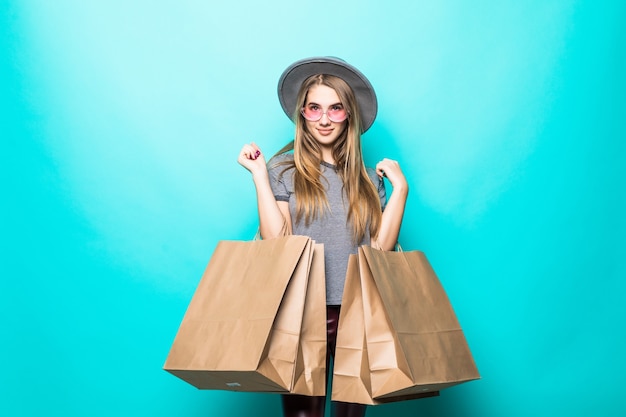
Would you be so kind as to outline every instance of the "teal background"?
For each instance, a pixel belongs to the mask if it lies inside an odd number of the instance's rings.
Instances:
[[[0,304],[1,329],[0,416],[144,416],[279,415],[279,398],[273,395],[199,391],[161,369],[187,304],[218,240],[253,238],[257,225],[254,190],[249,174],[235,162],[241,144],[254,140],[269,154],[291,139],[293,126],[283,114],[274,91],[281,71],[294,60],[313,55],[338,55],[359,67],[376,87],[380,106],[378,120],[364,136],[365,157],[371,166],[384,156],[399,160],[412,187],[400,239],[405,249],[425,250],[449,294],[481,372],[483,379],[443,391],[440,397],[371,408],[368,415],[471,416],[626,416],[623,382],[626,370],[625,235],[626,1],[345,1],[333,3],[230,1],[69,1],[3,0],[0,4],[1,265]]]

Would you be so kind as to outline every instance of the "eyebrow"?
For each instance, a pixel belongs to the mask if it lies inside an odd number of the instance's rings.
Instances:
[[[337,103],[333,103],[329,105],[329,107],[332,106],[339,105],[343,106],[344,105],[340,102],[335,102]],[[316,103],[316,102],[311,101],[305,104],[311,105],[309,104],[314,104],[319,106],[322,107],[320,103]]]

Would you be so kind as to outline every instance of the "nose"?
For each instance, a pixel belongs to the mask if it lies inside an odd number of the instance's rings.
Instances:
[[[320,124],[326,126],[331,124],[331,120],[328,118],[327,113],[328,112],[323,112],[321,117],[319,121]]]

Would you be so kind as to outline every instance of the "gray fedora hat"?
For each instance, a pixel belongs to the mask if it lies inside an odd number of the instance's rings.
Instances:
[[[377,100],[375,92],[369,80],[357,69],[338,57],[314,57],[300,60],[292,64],[284,71],[279,80],[278,87],[278,94],[280,103],[284,111],[290,119],[294,116],[297,97],[298,92],[303,82],[312,75],[321,74],[334,75],[344,80],[352,88],[359,106],[364,133],[370,128],[376,118],[377,110]]]

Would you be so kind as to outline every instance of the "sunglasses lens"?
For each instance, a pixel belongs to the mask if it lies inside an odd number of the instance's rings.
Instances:
[[[323,113],[321,109],[317,108],[304,107],[301,112],[305,119],[309,120],[310,121],[317,121],[321,119]]]
[[[337,123],[340,122],[344,121],[347,117],[347,113],[345,109],[341,108],[339,109],[330,109],[327,111],[327,115],[330,120]]]
[[[310,121],[319,121],[322,117],[324,113],[321,108],[317,107],[305,107],[300,111],[304,118]],[[326,110],[327,117],[333,122],[337,123],[342,122],[347,119],[348,115],[346,110],[342,108],[334,108]]]

